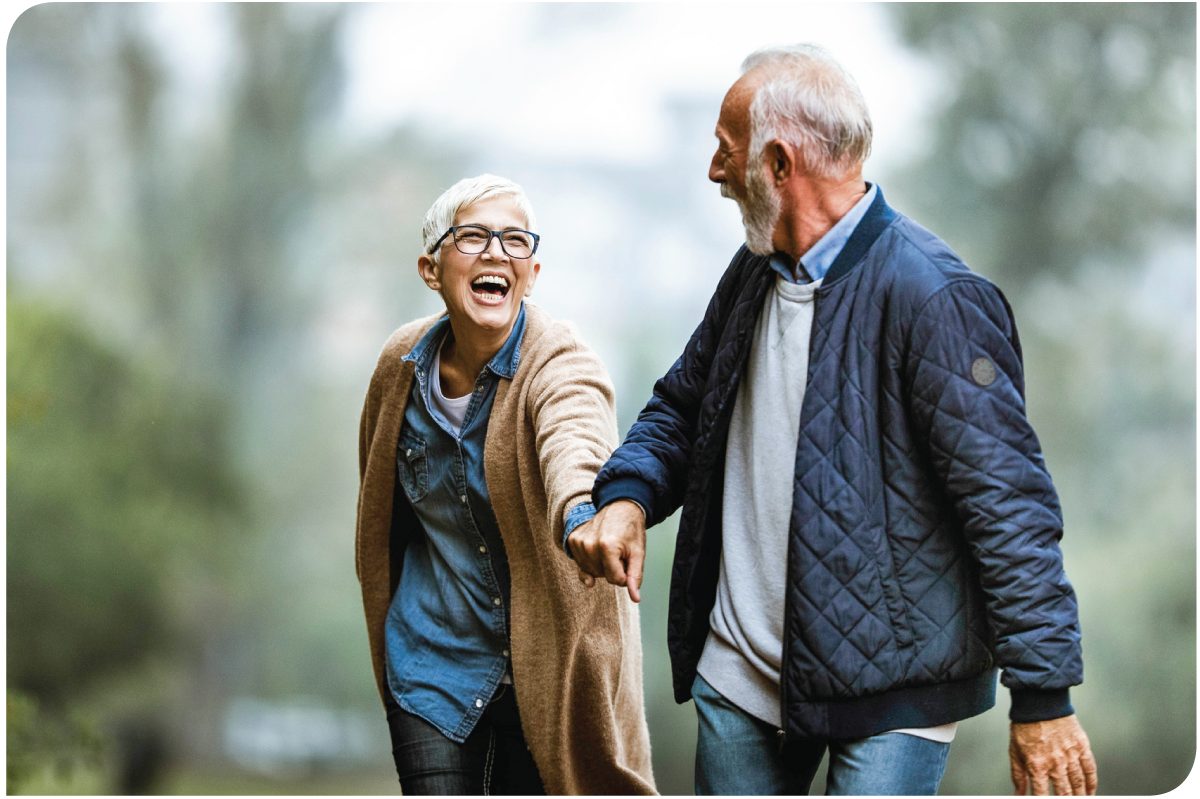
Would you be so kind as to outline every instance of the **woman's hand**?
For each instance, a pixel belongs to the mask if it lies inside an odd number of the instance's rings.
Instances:
[[[580,579],[587,587],[593,587],[596,577],[602,577],[612,584],[627,587],[631,601],[639,602],[645,552],[645,514],[637,503],[626,500],[617,500],[601,509],[593,519],[577,527],[568,538],[568,545],[580,570]]]

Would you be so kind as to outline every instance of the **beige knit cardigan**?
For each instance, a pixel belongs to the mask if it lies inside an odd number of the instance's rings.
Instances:
[[[637,608],[623,590],[600,580],[591,590],[580,584],[576,567],[561,549],[565,513],[575,505],[589,500],[593,479],[617,443],[614,391],[601,361],[581,340],[573,325],[555,322],[538,306],[526,301],[526,326],[517,370],[512,380],[500,379],[488,424],[484,457],[486,484],[510,564],[512,673],[523,730],[546,789],[549,794],[655,794],[643,700],[641,647]],[[384,691],[384,622],[399,580],[404,549],[418,522],[402,492],[395,495],[404,504],[393,511],[397,442],[416,366],[402,361],[441,314],[404,325],[387,340],[370,383],[359,427],[360,486],[356,536],[356,568],[362,591],[372,658],[379,690]]]

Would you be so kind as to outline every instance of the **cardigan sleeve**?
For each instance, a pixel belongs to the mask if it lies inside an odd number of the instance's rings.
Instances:
[[[561,540],[568,512],[583,504],[591,502],[591,488],[597,474],[615,447],[618,440],[614,389],[608,374],[596,353],[572,336],[561,342],[531,378],[528,396],[530,418],[533,424],[539,465],[546,492],[550,531]]]
[[[361,583],[362,576],[361,561],[361,524],[363,483],[365,478],[370,449],[378,417],[379,405],[378,366],[371,378],[360,419],[358,447],[360,482],[356,506],[355,555],[355,565],[356,575]]]

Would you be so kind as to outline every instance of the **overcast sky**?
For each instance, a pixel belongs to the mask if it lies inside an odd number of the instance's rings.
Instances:
[[[738,75],[740,61],[753,50],[766,45],[808,41],[826,46],[856,77],[868,101],[877,133],[871,167],[881,171],[918,151],[920,126],[940,88],[934,71],[898,43],[883,5],[850,3],[722,4],[662,3],[431,3],[385,4],[363,3],[353,6],[341,41],[347,80],[343,117],[344,131],[352,140],[384,135],[398,124],[412,124],[480,153],[499,152],[554,161],[588,161],[630,165],[654,162],[671,146],[664,101],[673,96],[713,97],[715,104]],[[189,88],[184,95],[198,99],[215,92],[231,68],[227,9],[220,4],[181,4],[153,6],[151,23],[170,65]]]

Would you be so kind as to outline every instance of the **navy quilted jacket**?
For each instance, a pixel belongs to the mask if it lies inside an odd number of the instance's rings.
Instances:
[[[965,266],[945,243],[886,204],[881,192],[817,290],[807,387],[801,413],[790,530],[781,694],[786,737],[853,739],[900,727],[934,726],[978,714],[995,703],[996,667],[1013,696],[1012,719],[1032,722],[1071,714],[1068,687],[1083,681],[1076,597],[1061,567],[1061,510],[1036,437],[1026,417],[1020,346],[1011,310],[1000,290]],[[641,502],[653,526],[682,506],[672,575],[668,635],[676,700],[686,702],[708,631],[718,580],[726,438],[739,382],[748,362],[756,322],[776,272],[743,247],[734,258],[683,354],[660,381],[629,435],[598,475],[593,493],[599,507],[623,497]]]

